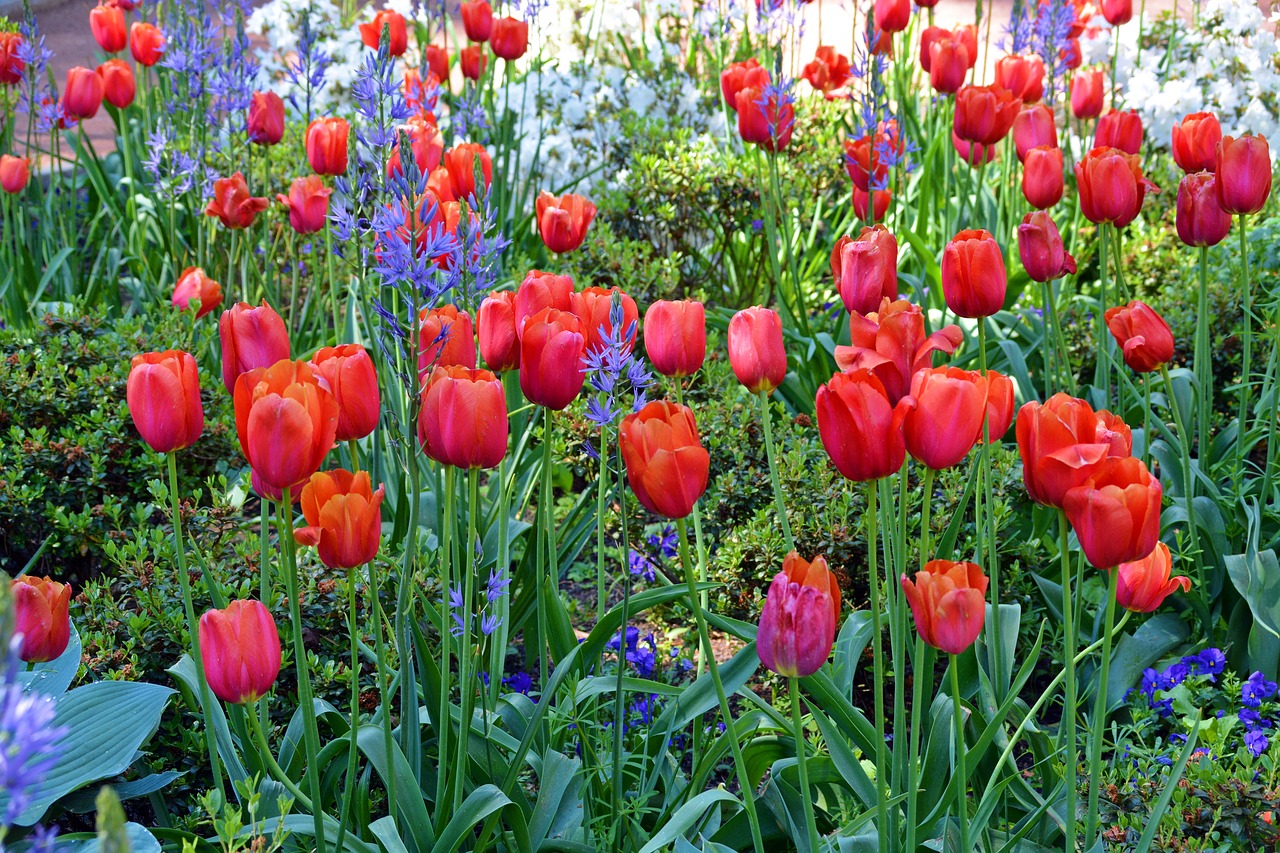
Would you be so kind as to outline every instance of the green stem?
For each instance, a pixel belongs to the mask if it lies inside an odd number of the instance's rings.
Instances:
[[[367,563],[371,612],[377,658],[377,678],[382,717],[383,747],[386,755],[394,755],[394,737],[391,719],[391,690],[385,667],[388,661],[384,635],[384,617],[381,605],[379,585],[374,560]],[[395,813],[396,787],[393,773],[387,780],[389,812]]]
[[[448,791],[449,745],[452,735],[451,708],[452,689],[453,637],[450,628],[452,620],[449,602],[453,579],[453,536],[456,520],[456,468],[446,465],[442,508],[440,542],[440,574],[441,594],[439,615],[441,644],[441,661],[440,672],[441,684],[438,713],[437,752],[439,767],[436,783],[436,802],[441,811],[436,820],[443,826],[442,819],[446,812],[445,804]]]
[[[809,783],[807,760],[807,742],[805,738],[801,715],[799,681],[798,677],[790,676],[789,681],[792,717],[796,742],[796,751],[801,795],[804,805],[804,811],[809,842],[809,849],[815,853],[819,850],[819,838],[816,823],[815,808]]]
[[[1242,287],[1244,333],[1243,344],[1241,388],[1236,445],[1236,474],[1237,484],[1242,481],[1246,454],[1247,419],[1250,413],[1252,392],[1252,353],[1253,333],[1252,296],[1247,239],[1247,217],[1243,213],[1239,217],[1239,237],[1243,278]]]
[[[1107,223],[1098,224],[1099,232],[1099,295],[1097,308],[1095,312],[1095,344],[1097,348],[1097,363],[1095,369],[1095,385],[1102,390],[1104,406],[1110,406],[1110,352],[1108,348],[1110,337],[1104,321],[1104,312],[1108,306],[1107,293]]]
[[[867,510],[866,517],[868,526],[867,543],[869,569],[868,578],[872,624],[872,643],[875,686],[874,705],[877,737],[875,750],[877,809],[877,835],[882,853],[888,850],[888,807],[885,786],[887,775],[886,746],[884,736],[886,729],[884,698],[884,664],[883,660],[881,606],[879,591],[880,580],[877,563],[878,551],[877,540],[878,513],[877,498],[878,480],[867,483]]]
[[[1102,743],[1106,728],[1108,682],[1112,648],[1112,627],[1114,623],[1118,577],[1118,569],[1111,569],[1108,573],[1108,590],[1101,662],[1090,745],[1088,806],[1086,814],[1085,844],[1092,844],[1099,827],[1098,814],[1099,798],[1102,776]]]
[[[1066,684],[1063,709],[1060,725],[1065,736],[1064,765],[1065,797],[1065,812],[1063,816],[1066,827],[1064,850],[1068,853],[1075,853],[1077,836],[1076,815],[1077,734],[1076,725],[1077,691],[1075,667],[1075,632],[1071,582],[1071,559],[1069,547],[1069,524],[1065,511],[1059,510],[1062,581],[1065,678]]]
[[[960,686],[958,656],[952,654],[950,662],[950,676],[953,704],[955,764],[955,771],[958,779],[956,812],[959,825],[961,850],[973,850],[969,842],[967,795],[967,773],[965,764],[964,717]]]
[[[984,559],[990,585],[994,641],[991,645],[991,658],[996,675],[993,680],[998,699],[1002,701],[1006,679],[1003,664],[1003,647],[1001,626],[999,561],[995,527],[994,498],[989,450],[990,434],[989,412],[984,412],[982,431],[982,439],[979,450],[979,465],[983,495],[984,516],[979,530],[980,540],[979,554],[986,552]],[[980,369],[983,375],[988,377],[986,317],[978,319]]]
[[[338,844],[339,851],[345,846],[347,822],[352,801],[358,782],[356,776],[358,768],[358,750],[356,744],[359,725],[359,680],[360,672],[359,649],[359,639],[356,572],[353,570],[348,573],[348,605],[349,613],[348,628],[349,632],[351,665],[350,674],[351,681],[350,730],[350,745],[344,787],[343,804],[339,815]]]
[[[459,764],[455,778],[454,809],[459,808],[463,800],[463,784],[468,775],[470,761],[469,752],[470,731],[474,709],[475,679],[473,671],[473,662],[476,658],[472,646],[472,616],[476,579],[479,568],[477,555],[478,469],[473,468],[468,471],[468,536],[463,548],[468,555],[468,568],[464,579],[463,608],[463,631],[460,638],[459,657],[461,713],[459,735]]]
[[[760,403],[767,457],[771,481],[775,499],[777,511],[788,554],[795,549],[795,543],[787,516],[786,506],[777,464],[771,424],[771,414],[767,392],[762,392],[758,395]]]
[[[1183,494],[1187,519],[1187,528],[1193,551],[1197,556],[1194,562],[1197,569],[1197,583],[1203,588],[1203,570],[1199,556],[1200,550],[1197,525],[1195,521],[1194,508],[1195,482],[1193,476],[1190,451],[1190,436],[1185,427],[1184,422],[1167,366],[1162,364],[1160,369],[1165,383],[1171,409],[1173,413],[1181,447],[1181,456],[1183,480]]]
[[[599,468],[597,486],[596,547],[597,576],[596,593],[597,597],[596,622],[603,620],[607,604],[607,591],[605,561],[605,527],[606,505],[608,493],[608,467],[606,463],[609,452],[606,443],[608,437],[606,428],[602,427],[600,431]]]
[[[1209,329],[1208,292],[1208,247],[1200,247],[1198,260],[1199,282],[1197,305],[1197,316],[1202,320],[1196,324],[1194,350],[1194,370],[1197,381],[1199,401],[1197,408],[1197,452],[1201,470],[1207,473],[1210,460],[1210,423],[1213,393]]]
[[[931,510],[932,486],[935,474],[933,469],[925,467],[922,477],[921,496],[921,523],[919,564],[922,571],[925,564],[932,559],[930,538],[931,532]]]
[[[624,849],[625,824],[622,818],[624,801],[625,779],[623,756],[623,739],[625,727],[621,723],[626,713],[625,660],[621,644],[625,639],[629,615],[632,580],[630,570],[623,570],[623,597],[621,605],[620,642],[615,688],[613,739],[613,751],[614,839],[618,850]],[[620,524],[622,535],[622,554],[629,554],[625,493],[623,489],[621,472],[624,468],[620,442],[616,447],[616,462],[618,470],[617,491]],[[606,457],[602,454],[602,467],[607,468]]]
[[[924,703],[923,691],[928,670],[924,665],[924,659],[927,653],[924,638],[917,633],[912,666],[912,717],[910,725],[907,794],[907,838],[906,851],[917,851],[916,841],[919,818],[918,809],[918,799],[920,770],[919,763],[921,726],[927,714]]]
[[[547,649],[547,616],[543,599],[548,579],[554,576],[558,581],[559,571],[555,526],[552,474],[553,410],[545,408],[543,444],[543,461],[541,475],[541,492],[539,514],[544,526],[546,550],[546,560],[540,564],[537,581],[538,653],[540,664],[540,685],[545,687],[550,672]]]
[[[313,801],[305,794],[280,766],[274,756],[265,735],[264,727],[259,722],[255,713],[246,714],[254,738],[261,754],[261,759],[273,778],[283,786],[301,807],[316,814],[313,808]],[[267,704],[263,698],[262,705]],[[352,752],[356,751],[352,746]]]

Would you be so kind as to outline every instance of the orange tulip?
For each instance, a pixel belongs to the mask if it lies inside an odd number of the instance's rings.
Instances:
[[[377,426],[380,414],[380,394],[374,362],[364,347],[354,343],[319,349],[310,362],[316,373],[325,380],[330,391],[337,400],[339,413],[335,437],[335,441],[347,441],[359,439],[371,434]]]
[[[934,470],[943,470],[959,464],[973,447],[981,443],[985,428],[991,441],[1000,440],[1012,421],[1014,399],[1012,383],[1007,377],[993,371],[986,375],[953,367],[939,367],[920,371],[913,375],[903,423],[903,433],[907,450],[916,459]]]
[[[26,186],[29,180],[30,168],[30,159],[6,154],[0,156],[0,186],[6,193],[13,194],[20,193]]]
[[[114,4],[101,4],[90,10],[89,17],[90,28],[95,40],[105,53],[113,54],[122,51],[128,42],[123,9]]]
[[[1063,508],[1091,565],[1104,570],[1147,557],[1154,550],[1159,538],[1162,491],[1159,481],[1153,478],[1141,460],[1131,457],[1103,459],[1092,471],[1085,483],[1066,491]]]
[[[705,359],[706,341],[705,309],[702,303],[694,300],[669,301],[660,300],[651,304],[645,315],[643,331],[646,354],[655,371],[667,377],[682,377],[692,375],[700,369]]]
[[[41,663],[57,659],[67,648],[70,636],[69,603],[72,591],[71,586],[44,578],[22,575],[12,580],[10,584],[14,610],[14,634],[22,637],[18,653],[20,659],[27,663]]]
[[[253,224],[257,215],[268,207],[269,201],[264,197],[255,197],[251,195],[242,173],[236,172],[231,177],[214,180],[213,196],[205,210],[205,215],[217,217],[225,227],[235,230],[246,228]]]
[[[1152,372],[1172,359],[1174,352],[1174,338],[1167,323],[1160,314],[1141,301],[1134,300],[1123,307],[1116,306],[1107,309],[1104,316],[1107,327],[1122,350],[1125,363],[1133,370],[1140,373]]]
[[[826,662],[831,652],[839,619],[841,596],[838,583],[821,554],[808,563],[793,550],[784,558],[783,569],[771,582],[761,614],[757,636],[757,652],[762,663],[773,672],[789,677],[801,677],[813,674]]]
[[[384,29],[388,32],[388,51],[390,56],[397,57],[401,56],[407,51],[408,43],[407,24],[404,16],[393,10],[385,9],[377,12],[371,22],[358,24],[361,40],[365,46],[374,50],[379,49]]]
[[[282,360],[267,368],[257,368],[241,375],[235,382],[234,405],[237,431],[242,451],[263,484],[272,489],[295,490],[317,471],[334,445],[339,414],[338,402],[325,382],[307,362]]]
[[[194,302],[197,311],[196,320],[210,313],[222,304],[223,296],[221,285],[216,281],[208,277],[204,270],[198,267],[188,267],[179,275],[171,300],[172,305],[182,311],[190,310]]]
[[[881,381],[891,404],[895,405],[909,390],[912,376],[919,371],[932,368],[934,352],[952,354],[964,338],[959,326],[949,325],[926,336],[924,315],[922,309],[906,300],[891,301],[883,299],[876,313],[851,314],[849,323],[851,346],[836,346],[835,353],[837,367],[846,372],[867,368]]]
[[[1150,613],[1158,609],[1169,595],[1181,588],[1183,592],[1189,591],[1191,584],[1190,579],[1184,576],[1171,577],[1172,567],[1172,557],[1169,547],[1160,541],[1148,557],[1134,561],[1121,563],[1118,567],[1117,603],[1133,612]]]
[[[493,20],[489,43],[496,56],[511,61],[521,58],[528,49],[529,24],[509,16]]]
[[[1212,172],[1216,167],[1216,151],[1218,143],[1222,140],[1222,130],[1218,119],[1213,113],[1199,112],[1188,115],[1175,125],[1172,132],[1171,149],[1173,157],[1178,166],[1186,173],[1205,171]]]
[[[322,230],[326,222],[329,205],[329,198],[333,190],[325,185],[323,179],[317,175],[296,178],[292,181],[288,195],[277,194],[277,199],[288,211],[291,228],[298,234],[310,234]]]
[[[955,135],[962,140],[987,146],[994,145],[1008,134],[1016,117],[1021,109],[1022,101],[1007,90],[996,86],[980,86],[966,85],[957,92],[953,128]]]
[[[753,393],[771,394],[785,379],[788,366],[780,317],[775,311],[758,306],[738,311],[730,321],[728,329],[728,347],[731,366],[738,381]]]
[[[871,370],[863,368],[837,374],[818,390],[815,402],[820,438],[828,455],[839,472],[850,481],[861,482],[882,478],[901,470],[906,455],[902,424],[909,401],[892,404],[883,385]]]
[[[571,293],[571,311],[580,319],[586,338],[586,350],[588,354],[599,351],[608,346],[607,340],[612,334],[625,335],[627,350],[633,349],[638,325],[638,309],[634,299],[617,288],[588,287],[582,291]],[[610,316],[615,293],[620,299],[623,311],[622,329],[613,329]]]
[[[1108,457],[1126,457],[1132,453],[1132,433],[1120,418],[1106,411],[1095,412],[1086,401],[1059,392],[1044,403],[1030,401],[1022,407],[1017,415],[1016,435],[1024,473],[1024,482],[1031,498],[1040,504],[1062,508],[1068,491],[1088,480]]]
[[[1002,309],[1006,297],[1007,275],[1001,249],[990,232],[983,230],[965,230],[958,233],[945,248],[941,268],[942,285],[947,306],[960,317],[979,318],[990,316]]]
[[[442,464],[464,469],[492,468],[497,466],[506,454],[509,430],[503,385],[492,372],[461,366],[434,368],[421,396],[421,410],[418,423],[418,437],[424,453],[430,458]]]
[[[314,473],[303,488],[300,503],[307,525],[294,531],[295,540],[303,546],[316,546],[321,560],[330,569],[353,569],[372,561],[378,550],[381,531],[381,505],[385,490],[382,485],[373,491],[369,474],[363,471],[354,474],[343,469],[335,469],[331,471]]]
[[[585,371],[582,361],[586,351],[586,338],[580,321],[573,313],[552,308],[545,308],[526,319],[521,333],[519,378],[522,391],[529,401],[553,410],[563,410],[577,397],[585,381]]]
[[[454,196],[460,200],[471,200],[473,206],[477,205],[479,199],[485,194],[478,190],[476,168],[478,164],[486,192],[491,184],[493,168],[491,157],[482,145],[471,143],[464,143],[456,146],[443,154],[442,163],[449,177]]]
[[[882,225],[864,227],[857,238],[843,236],[836,243],[831,255],[832,274],[846,311],[864,314],[875,311],[884,299],[895,300],[898,294],[897,260],[898,247],[895,235]]]
[[[234,393],[236,381],[240,375],[257,368],[270,366],[289,357],[290,343],[284,321],[264,300],[258,307],[241,302],[224,311],[220,318],[219,329],[222,352],[222,378],[228,393]]]
[[[710,455],[701,443],[693,412],[687,407],[663,401],[654,401],[623,418],[619,430],[619,439],[629,483],[639,502],[652,513],[671,519],[680,519],[689,515],[706,488],[709,476]]]
[[[1141,119],[1136,110],[1121,111],[1113,108],[1099,118],[1095,133],[1095,147],[1107,147],[1119,149],[1129,154],[1138,154],[1141,148],[1144,134]]]
[[[195,443],[203,432],[204,420],[196,361],[190,354],[176,350],[140,354],[133,357],[126,387],[127,404],[133,421],[144,441],[156,452],[165,453],[185,448]]]
[[[914,581],[904,573],[900,580],[922,639],[931,646],[949,654],[961,654],[973,644],[982,631],[985,619],[985,596],[989,580],[975,563],[932,560],[914,575]]]
[[[422,309],[419,314],[419,353],[418,364],[420,373],[423,378],[433,366],[461,366],[472,368],[476,367],[476,355],[471,316],[450,303],[434,309]]]
[[[138,64],[147,67],[151,67],[158,63],[163,56],[165,44],[164,34],[154,25],[144,22],[135,22],[130,26],[129,37],[129,43],[132,56]]]
[[[340,175],[346,173],[348,162],[348,141],[350,126],[345,119],[334,117],[314,119],[308,127],[305,137],[305,148],[308,161],[314,171],[320,175]]]
[[[519,339],[516,333],[515,314],[516,294],[510,291],[496,291],[489,294],[480,305],[477,320],[480,353],[486,365],[493,371],[502,372],[518,368],[520,355]]]
[[[281,646],[277,627],[273,617],[261,602],[252,599],[231,601],[224,610],[210,610],[203,614],[199,623],[199,634],[204,671],[210,689],[221,701],[239,705],[253,703],[270,691],[278,676],[281,665]]]
[[[536,201],[536,215],[540,234],[544,243],[551,252],[561,254],[573,251],[581,245],[597,210],[594,204],[581,196],[574,194],[567,194],[558,198],[549,192],[543,190]]]
[[[534,316],[545,308],[553,308],[560,311],[570,312],[572,308],[573,279],[566,275],[559,275],[532,269],[525,277],[517,290],[514,301],[514,318],[517,335],[522,337],[524,328],[529,317]]]

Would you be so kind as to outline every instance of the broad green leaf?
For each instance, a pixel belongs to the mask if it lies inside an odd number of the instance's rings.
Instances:
[[[639,853],[654,853],[672,843],[705,816],[708,810],[723,802],[740,802],[735,796],[720,787],[702,792],[679,808],[673,815],[671,819],[652,836]]]
[[[1138,682],[1144,669],[1149,667],[1174,648],[1187,640],[1189,631],[1185,623],[1173,613],[1166,612],[1155,615],[1131,634],[1123,635],[1116,644],[1111,660],[1107,701],[1109,709],[1123,704],[1126,692]]]
[[[18,681],[23,684],[24,692],[37,691],[55,698],[65,693],[74,679],[80,664],[82,649],[81,641],[74,625],[72,625],[68,645],[64,653],[53,661],[37,664],[29,671],[18,672]]]

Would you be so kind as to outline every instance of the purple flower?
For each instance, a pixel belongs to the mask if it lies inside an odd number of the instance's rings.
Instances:
[[[527,695],[530,691],[532,687],[532,678],[527,672],[521,671],[510,676],[503,678],[502,683],[513,692]]]
[[[11,642],[8,654],[0,667],[0,788],[7,796],[7,804],[0,827],[12,824],[29,805],[35,792],[48,774],[57,765],[59,744],[66,730],[54,725],[56,706],[52,699],[38,692],[25,693],[22,685],[13,677],[18,669],[17,642]]]
[[[1241,684],[1241,703],[1247,708],[1258,708],[1264,701],[1268,701],[1277,694],[1277,682],[1268,681],[1261,672],[1254,672]]]
[[[1260,757],[1268,749],[1269,743],[1268,737],[1260,731],[1255,730],[1247,732],[1244,737],[1244,744],[1254,758]]]

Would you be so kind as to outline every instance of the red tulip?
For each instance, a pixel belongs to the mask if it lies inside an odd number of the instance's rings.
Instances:
[[[560,311],[570,312],[572,308],[573,279],[566,275],[557,275],[532,269],[526,276],[517,290],[514,302],[514,316],[517,335],[521,336],[527,320],[545,308],[554,308]]]
[[[965,230],[958,233],[945,248],[941,268],[942,285],[947,306],[960,317],[979,318],[993,315],[1003,307],[1006,294],[1007,278],[1004,262],[999,246],[990,232],[983,230]]]
[[[112,106],[118,109],[124,109],[133,103],[136,93],[136,81],[132,70],[128,64],[123,60],[117,58],[108,60],[98,67],[96,71],[103,83],[104,100]]]
[[[1008,134],[1023,102],[1007,90],[994,86],[979,87],[970,85],[960,89],[957,94],[953,127],[955,135],[964,141],[986,145],[994,145]]]
[[[157,64],[164,54],[165,40],[163,33],[154,25],[144,22],[133,22],[130,28],[129,35],[129,44],[132,56],[138,64],[148,68]]]
[[[22,80],[26,64],[20,55],[23,39],[19,32],[0,32],[0,85],[14,85]]]
[[[581,360],[585,354],[586,335],[582,332],[581,323],[573,313],[552,308],[545,308],[525,320],[521,333],[519,378],[522,391],[530,402],[554,410],[563,410],[577,397],[585,380],[585,370]],[[517,296],[517,317],[519,317],[519,296]]]
[[[582,291],[571,294],[571,310],[580,320],[586,339],[586,354],[597,353],[608,346],[607,339],[613,335],[625,336],[627,350],[633,349],[639,320],[638,309],[634,299],[617,288],[588,287]],[[620,329],[614,329],[611,322],[611,310],[615,293],[621,302],[623,317]]]
[[[863,314],[875,311],[880,305],[882,299],[896,300],[898,291],[897,268],[898,246],[895,236],[881,224],[874,227],[864,227],[857,238],[845,236],[838,240],[831,254],[831,265],[833,277],[846,310]]]
[[[306,130],[305,147],[309,164],[316,173],[322,175],[340,175],[346,173],[348,161],[348,140],[350,129],[348,122],[343,118],[329,117],[314,119]]]
[[[720,77],[721,93],[727,106],[736,113],[737,107],[737,94],[745,88],[758,88],[762,89],[770,84],[771,80],[768,70],[760,65],[754,57],[742,62],[733,63],[722,69]]]
[[[376,491],[372,489],[370,475],[363,471],[354,474],[343,469],[314,473],[302,489],[300,505],[308,525],[294,530],[295,542],[305,546],[316,546],[321,561],[330,569],[354,569],[371,561],[377,555],[381,531],[381,506],[385,489],[380,485]]]
[[[1022,190],[1027,202],[1036,209],[1046,209],[1055,205],[1061,200],[1064,190],[1063,155],[1061,149],[1040,146],[1028,152],[1024,164],[1022,180]]]
[[[1133,370],[1140,373],[1152,372],[1172,359],[1174,352],[1174,338],[1166,321],[1153,309],[1141,301],[1131,301],[1127,306],[1107,308],[1104,317],[1108,328],[1122,350],[1125,363]]]
[[[96,115],[104,97],[104,91],[101,77],[89,69],[77,66],[68,70],[61,103],[63,112],[66,116],[79,119],[88,119]]]
[[[225,610],[208,610],[199,621],[199,638],[204,671],[210,689],[218,699],[227,703],[241,705],[255,702],[270,691],[279,673],[281,665],[281,647],[276,623],[267,608],[257,600],[237,600],[229,603]]]
[[[917,371],[912,377],[910,397],[906,398],[903,433],[907,450],[915,459],[935,470],[944,470],[959,464],[974,446],[981,444],[985,430],[990,441],[998,441],[1007,431],[1012,420],[1014,398],[1012,382],[1006,377],[993,371],[986,375],[953,367],[939,367]]]
[[[374,362],[364,347],[355,343],[321,348],[312,358],[310,363],[317,375],[324,379],[338,404],[338,419],[335,434],[335,441],[348,441],[360,439],[372,433],[377,426],[380,414],[380,394]]]
[[[1217,179],[1210,171],[1186,174],[1179,185],[1176,206],[1175,226],[1180,239],[1187,245],[1200,247],[1217,245],[1229,234],[1232,223],[1232,216],[1220,207],[1216,185]]]
[[[841,88],[847,84],[851,78],[849,59],[837,52],[833,46],[821,45],[817,49],[814,60],[803,67],[802,75],[814,89],[825,94]]]
[[[284,321],[264,300],[259,307],[241,302],[224,311],[220,318],[219,329],[222,352],[222,379],[228,392],[233,394],[239,376],[255,369],[268,367],[290,356],[290,343]]]
[[[1008,55],[997,60],[995,67],[995,85],[1006,89],[1021,99],[1024,105],[1032,104],[1039,101],[1043,95],[1043,80],[1045,71],[1043,61],[1038,55]]]
[[[661,300],[651,304],[645,315],[643,330],[646,354],[655,371],[667,377],[682,377],[692,375],[700,369],[705,359],[706,341],[705,309],[702,303],[694,300],[669,301]]]
[[[217,217],[225,227],[232,229],[242,229],[251,226],[259,213],[269,207],[269,201],[264,197],[255,197],[251,195],[242,173],[236,172],[231,177],[214,180],[213,196],[205,210],[205,215]]]
[[[931,46],[935,41],[953,38],[953,33],[945,28],[936,26],[928,26],[921,31],[918,56],[921,69],[927,74],[931,73]]]
[[[1129,22],[1133,15],[1133,5],[1132,0],[1101,0],[1101,7],[1104,18],[1113,26],[1119,26]]]
[[[442,464],[464,469],[492,468],[498,466],[506,454],[508,440],[508,418],[503,385],[491,371],[455,366],[434,368],[421,396],[421,408],[418,425],[418,437],[424,453],[430,458]]]
[[[25,188],[29,180],[30,170],[30,158],[5,154],[0,156],[0,186],[6,193],[15,194],[22,192]]]
[[[889,33],[894,33],[905,30],[910,20],[911,7],[910,0],[875,0],[873,10],[875,25],[878,30]]]
[[[1190,579],[1184,576],[1172,577],[1172,557],[1169,547],[1162,542],[1158,542],[1155,549],[1147,557],[1118,565],[1117,603],[1133,612],[1150,613],[1158,609],[1169,595],[1181,588],[1183,592],[1189,591],[1191,584]]]
[[[1147,192],[1158,192],[1157,188],[1143,175],[1138,157],[1113,148],[1095,148],[1076,164],[1075,170],[1082,214],[1093,223],[1111,222],[1118,228],[1127,225],[1136,218],[1141,209]]]
[[[816,556],[811,563],[804,560],[793,550],[784,559],[783,570],[776,575],[771,583],[760,617],[756,646],[761,662],[770,670],[786,677],[801,677],[811,675],[825,663],[831,652],[839,619],[840,593],[838,584],[822,556]]]
[[[359,24],[358,26],[362,42],[369,48],[375,50],[379,48],[384,28],[388,31],[389,40],[388,44],[390,56],[397,57],[401,56],[407,51],[408,43],[407,25],[404,17],[396,11],[385,9],[376,13],[372,22]]]
[[[1272,185],[1272,169],[1268,144],[1264,135],[1237,138],[1226,136],[1217,144],[1215,174],[1218,200],[1221,208],[1229,214],[1246,215],[1256,213],[1262,209],[1268,199]]]
[[[763,89],[753,87],[741,90],[737,95],[738,131],[744,142],[755,144],[767,151],[775,152],[785,149],[789,143],[794,129],[794,107],[789,95],[783,92],[773,91],[771,87]]]
[[[28,575],[23,575],[11,580],[10,589],[13,599],[13,634],[22,637],[17,656],[25,663],[43,663],[57,659],[66,651],[70,636],[69,603],[72,591],[70,584],[57,583],[48,577],[41,578]]]
[[[414,160],[420,173],[430,173],[437,169],[443,161],[444,151],[444,138],[436,124],[416,116],[411,118],[398,129],[408,135]],[[403,171],[399,141],[393,146],[386,165],[386,174],[389,178]],[[442,188],[430,183],[428,187],[436,191],[443,203],[453,200],[452,182],[448,181]],[[439,192],[443,188],[445,193]]]
[[[1131,432],[1124,422],[1108,411],[1095,412],[1087,402],[1059,392],[1042,404],[1035,401],[1027,402],[1018,413],[1016,434],[1027,491],[1033,500],[1046,506],[1063,507],[1066,492],[1090,479],[1104,458],[1129,456],[1133,450]]]
[[[446,48],[433,44],[428,44],[424,50],[424,57],[431,75],[435,76],[441,82],[447,84],[450,74],[450,59],[449,52]]]
[[[528,23],[511,17],[504,17],[493,20],[490,38],[490,44],[495,55],[509,61],[517,60],[524,55],[528,47]]]
[[[1058,147],[1058,140],[1053,113],[1047,106],[1038,103],[1024,106],[1015,119],[1011,129],[1019,161],[1025,161],[1029,151],[1039,146]]]
[[[1065,46],[1059,50],[1059,58],[1065,65],[1067,69],[1074,71],[1081,67],[1083,60],[1083,55],[1078,37],[1069,37]]]
[[[977,27],[973,24],[966,24],[958,26],[952,31],[955,38],[958,38],[965,46],[969,56],[969,66],[971,70],[974,67],[978,58],[978,39]]]
[[[470,368],[476,368],[476,354],[471,316],[450,303],[437,308],[421,310],[419,314],[419,370],[424,378],[431,368],[437,366],[462,366]]]
[[[738,381],[751,392],[769,394],[784,381],[787,370],[787,357],[784,344],[780,316],[773,310],[757,306],[738,311],[731,320],[728,329],[728,349],[731,366]]]
[[[257,368],[241,375],[236,381],[233,397],[237,432],[243,453],[263,484],[274,489],[296,489],[317,472],[335,441],[340,406],[323,379],[307,362],[282,360],[267,368]]]
[[[176,350],[140,354],[133,357],[126,387],[127,402],[131,417],[143,440],[159,454],[186,448],[195,443],[203,432],[204,418],[196,361],[190,354]]]
[[[515,320],[516,294],[510,291],[496,291],[489,294],[481,303],[477,318],[480,353],[489,369],[499,373],[519,368],[520,349]]]
[[[865,135],[856,140],[845,140],[844,145],[846,169],[855,187],[865,192],[870,192],[873,185],[883,189],[887,184],[888,165],[886,160],[893,159],[893,154],[900,155],[905,151],[905,144],[898,130],[896,122],[891,120],[880,124],[874,134]]]
[[[330,196],[333,190],[325,185],[323,179],[317,175],[296,178],[292,181],[288,196],[277,194],[277,199],[288,211],[291,228],[298,234],[308,234],[320,231],[326,223]]]
[[[951,137],[953,146],[959,158],[970,166],[976,168],[982,164],[992,162],[996,156],[996,145],[984,145],[980,143],[971,143],[960,138],[953,131]]]
[[[544,191],[539,194],[536,204],[536,213],[539,231],[544,243],[550,251],[559,254],[571,252],[581,246],[587,231],[596,213],[596,205],[578,194],[567,194],[558,198],[550,192]]]
[[[1121,111],[1113,108],[1098,119],[1095,136],[1095,147],[1105,147],[1116,148],[1129,154],[1138,154],[1141,148],[1144,134],[1141,119],[1136,110]]]
[[[969,69],[969,59],[967,47],[959,40],[947,35],[932,41],[930,48],[929,76],[932,88],[939,93],[954,94],[964,85]]]
[[[1071,85],[1071,109],[1077,119],[1096,118],[1101,114],[1103,104],[1104,72],[1098,69],[1079,71],[1072,76]]]
[[[1038,282],[1048,282],[1077,271],[1075,259],[1065,251],[1060,234],[1050,215],[1042,210],[1025,215],[1017,230],[1020,259],[1030,278]]]
[[[1162,491],[1159,481],[1153,478],[1141,461],[1132,457],[1104,459],[1082,485],[1070,489],[1065,495],[1064,508],[1085,554],[1091,564],[1104,570],[1147,557],[1154,550],[1159,539]]]
[[[861,368],[837,374],[818,390],[815,401],[816,413],[821,441],[834,466],[846,479],[861,482],[882,478],[901,470],[906,455],[902,425],[909,403],[905,401],[895,406],[890,400],[882,383],[870,369]]]
[[[112,55],[124,49],[127,43],[127,35],[124,14],[124,10],[113,4],[101,4],[91,10],[89,14],[90,27],[95,40],[104,51]]]
[[[934,352],[953,353],[964,337],[958,326],[950,325],[926,335],[924,315],[921,308],[905,300],[891,302],[884,298],[877,313],[851,313],[849,325],[851,346],[836,346],[835,356],[838,367],[847,372],[867,368],[880,380],[892,405],[907,394],[913,374],[932,367]]]
[[[629,483],[641,505],[655,514],[672,519],[680,519],[689,515],[708,484],[710,457],[708,451],[702,446],[693,413],[688,407],[664,401],[652,401],[639,410],[624,417],[619,428],[619,440]]]
[[[481,45],[470,45],[459,50],[459,65],[464,78],[477,81],[483,78],[487,67],[488,55],[485,48]]]
[[[1177,165],[1185,172],[1212,171],[1216,169],[1217,146],[1222,139],[1221,127],[1218,119],[1213,113],[1199,112],[1188,115],[1175,125],[1172,132],[1171,152]]]
[[[869,211],[869,204],[872,194],[862,191],[856,185],[852,189],[852,200],[855,213],[861,220],[871,222],[880,221],[884,219],[892,198],[892,193],[888,190],[874,190],[874,204],[873,209]]]
[[[492,8],[487,0],[467,0],[460,5],[460,12],[467,38],[474,42],[485,42],[489,40],[494,21]]]
[[[914,575],[914,581],[905,574],[901,575],[900,582],[911,608],[921,638],[931,646],[949,654],[961,654],[971,646],[982,632],[985,618],[985,596],[989,580],[975,563],[932,560]]]
[[[476,166],[479,165],[486,192],[491,184],[493,168],[491,157],[482,145],[474,143],[464,143],[456,146],[443,154],[442,163],[449,176],[454,195],[459,199],[477,199],[483,194],[478,191],[477,184]]]
[[[171,300],[172,305],[182,311],[189,310],[194,302],[197,310],[196,319],[200,319],[222,305],[223,295],[220,283],[208,277],[204,270],[198,267],[186,267],[179,276]]]
[[[263,146],[271,146],[279,143],[283,137],[285,123],[284,104],[280,96],[273,91],[262,91],[253,93],[247,117],[247,137],[250,142]]]

